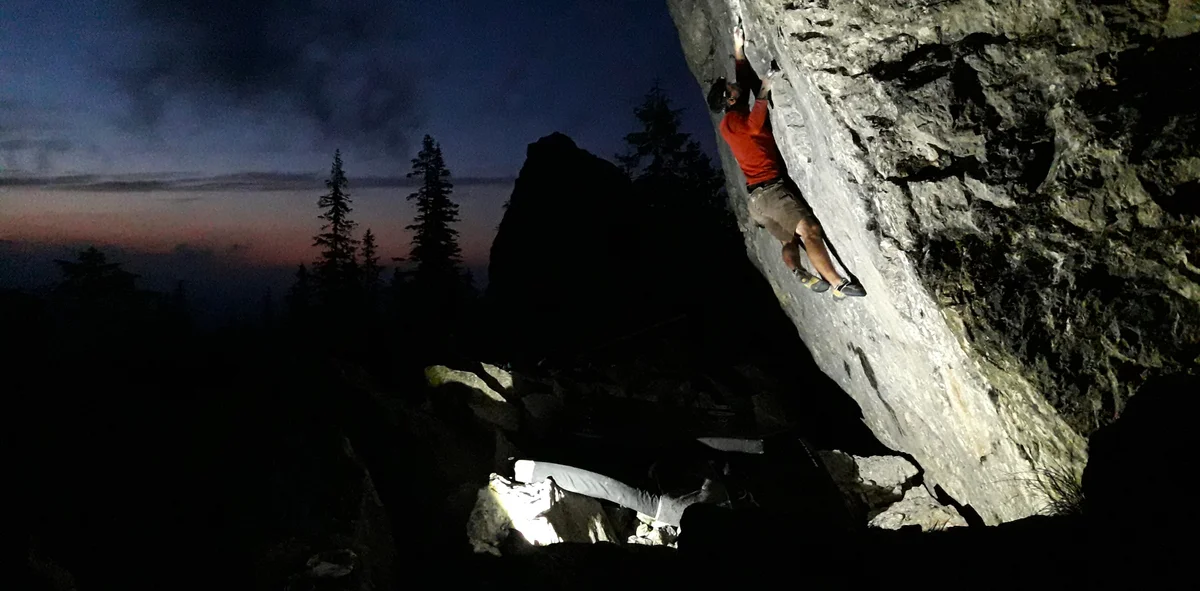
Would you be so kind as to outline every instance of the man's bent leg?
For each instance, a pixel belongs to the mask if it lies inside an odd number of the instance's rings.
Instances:
[[[792,239],[783,243],[782,248],[781,255],[786,267],[791,271],[795,271],[801,268],[800,256],[799,251],[801,243],[800,239],[798,235],[793,234]]]
[[[800,237],[793,232],[791,239],[783,244],[781,254],[786,267],[794,274],[803,286],[817,293],[821,293],[829,289],[830,285],[827,281],[820,277],[812,275],[808,270],[803,267],[800,257],[800,250],[802,243]]]
[[[822,277],[828,280],[830,277],[821,266],[819,259],[812,257],[814,253],[810,245],[812,241],[805,233],[805,223],[810,220],[816,225],[816,220],[810,208],[800,195],[799,189],[789,180],[757,190],[754,195],[754,208],[761,217],[771,220],[778,229],[773,229],[772,234],[783,243],[782,258],[789,269],[795,271],[802,268],[799,263],[799,250],[801,243],[797,236],[802,239],[810,258]],[[831,268],[826,254],[825,259],[827,268]],[[816,227],[819,234],[820,229],[818,223]]]
[[[804,218],[797,224],[796,233],[800,235],[805,245],[807,255],[819,274],[833,285],[840,285],[843,279],[834,266],[824,242],[824,234],[819,222],[813,218]]]

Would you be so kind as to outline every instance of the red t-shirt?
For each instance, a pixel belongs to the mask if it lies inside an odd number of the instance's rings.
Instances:
[[[720,125],[720,131],[742,169],[748,186],[773,180],[783,175],[785,168],[771,129],[768,113],[768,104],[766,100],[758,100],[751,94],[747,99],[755,102],[749,112],[741,111],[731,111],[726,113]],[[740,60],[737,64],[739,82],[742,82],[743,91],[748,93],[757,90],[748,77],[754,77],[752,81],[758,81],[747,63]]]

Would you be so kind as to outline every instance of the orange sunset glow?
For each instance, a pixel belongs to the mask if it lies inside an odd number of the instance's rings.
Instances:
[[[253,267],[289,267],[311,261],[315,254],[311,238],[319,229],[315,205],[319,186],[310,191],[233,191],[89,192],[42,189],[12,189],[0,194],[0,239],[33,244],[116,246],[126,250],[151,254],[168,254],[183,248],[206,251],[230,259],[233,263]],[[377,234],[384,261],[407,254],[411,233],[403,228],[412,221],[412,206],[405,198],[408,188],[371,188],[354,191],[354,218],[362,231],[369,227]],[[502,200],[512,187],[503,183],[491,185],[469,185],[455,191],[462,204],[461,242],[467,266],[484,265]]]

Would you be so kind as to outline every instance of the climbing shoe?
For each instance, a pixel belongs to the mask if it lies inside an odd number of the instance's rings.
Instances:
[[[862,297],[866,295],[865,288],[857,282],[849,279],[844,279],[840,284],[833,289],[833,296],[838,299],[842,299],[848,297]]]
[[[815,276],[800,268],[793,269],[793,273],[798,279],[803,286],[815,292],[820,293],[827,291],[831,285],[827,281],[819,277]]]

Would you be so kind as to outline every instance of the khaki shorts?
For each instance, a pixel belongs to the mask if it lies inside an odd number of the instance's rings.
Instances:
[[[813,223],[817,221],[814,213],[792,182],[786,180],[769,186],[756,189],[749,196],[748,206],[750,217],[758,224],[764,226],[771,235],[783,242],[790,242],[794,237],[797,227],[801,221],[807,220]]]

